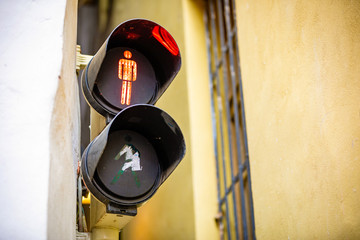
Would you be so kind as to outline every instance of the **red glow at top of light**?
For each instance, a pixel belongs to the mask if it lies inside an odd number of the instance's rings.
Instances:
[[[171,35],[163,28],[157,25],[153,29],[152,34],[166,49],[174,55],[178,55],[179,51],[179,49],[175,41]]]
[[[132,40],[136,39],[140,37],[140,35],[132,32],[128,32],[126,36],[127,39],[132,39]]]

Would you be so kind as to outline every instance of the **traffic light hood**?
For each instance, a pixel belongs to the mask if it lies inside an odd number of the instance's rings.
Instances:
[[[185,143],[184,138],[180,129],[176,122],[164,111],[154,106],[146,104],[140,104],[128,107],[118,113],[102,132],[91,142],[82,155],[81,169],[83,178],[86,185],[92,194],[99,200],[106,204],[110,202],[123,206],[137,206],[150,198],[156,191],[159,186],[166,180],[183,158],[185,154]]]
[[[134,96],[138,92],[143,96],[148,96],[135,104],[139,103],[154,104],[165,91],[180,70],[181,64],[181,58],[178,46],[172,36],[162,27],[156,23],[145,19],[134,19],[122,23],[114,29],[102,46],[87,66],[82,76],[82,88],[85,96],[89,104],[98,112],[103,115],[115,115],[127,106],[120,104],[115,104],[105,96],[107,93],[101,92],[98,87],[101,86],[101,81],[106,81],[103,77],[102,71],[109,71],[108,69],[102,70],[104,64],[107,65],[106,60],[113,57],[116,64],[122,56],[124,58],[123,54],[109,54],[119,49],[130,49],[143,56],[150,65],[153,70],[155,79],[151,86],[146,86],[146,91],[141,92],[134,88],[130,90]],[[139,71],[138,75],[139,79],[145,64],[137,63],[137,70],[130,71]],[[151,80],[151,70],[144,74]],[[133,80],[134,84],[140,85],[140,80]],[[117,79],[117,84],[121,85],[121,80]],[[112,68],[116,72],[118,67]],[[147,90],[152,92],[144,94]],[[145,81],[148,85],[150,80]],[[115,89],[114,85],[111,89]]]

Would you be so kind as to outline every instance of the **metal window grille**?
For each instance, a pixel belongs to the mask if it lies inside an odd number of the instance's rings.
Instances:
[[[207,0],[204,17],[206,31],[210,85],[213,124],[218,196],[218,215],[217,219],[220,230],[220,239],[256,239],[250,177],[250,171],[243,97],[238,45],[235,9],[235,4],[234,0]]]

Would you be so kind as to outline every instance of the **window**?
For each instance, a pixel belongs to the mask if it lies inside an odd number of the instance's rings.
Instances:
[[[235,4],[234,0],[210,0],[206,2],[206,10],[204,14],[204,19],[206,30],[210,84],[214,140],[217,176],[218,202],[218,221],[221,239],[255,239],[255,230],[252,197],[250,177],[250,170],[245,119],[238,45],[235,10]]]

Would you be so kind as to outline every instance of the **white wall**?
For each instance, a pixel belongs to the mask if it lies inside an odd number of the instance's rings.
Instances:
[[[51,140],[54,136],[51,130],[56,96],[58,89],[63,57],[64,25],[66,0],[17,0],[15,1],[0,1],[0,135],[0,215],[1,219],[0,224],[1,239],[46,239],[48,234],[48,211],[50,164],[51,154],[50,150]],[[56,170],[61,172],[66,166],[71,165],[71,182],[75,182],[72,159]],[[73,128],[77,129],[76,122]],[[69,202],[74,201],[70,197]],[[64,180],[58,178],[59,182]],[[63,202],[58,204],[68,204]]]

